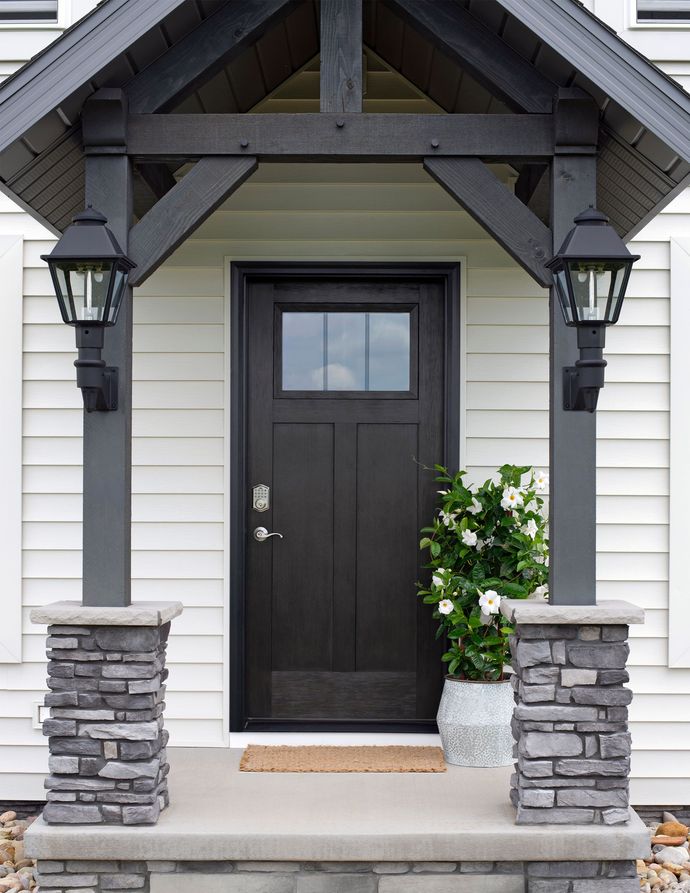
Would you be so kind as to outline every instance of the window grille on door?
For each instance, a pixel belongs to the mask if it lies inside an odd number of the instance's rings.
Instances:
[[[58,12],[58,0],[0,0],[0,25],[4,23],[24,23],[57,22]]]
[[[638,22],[660,23],[664,22],[673,23],[690,23],[690,0],[637,0],[637,18]]]

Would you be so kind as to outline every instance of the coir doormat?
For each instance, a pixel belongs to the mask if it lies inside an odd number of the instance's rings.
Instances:
[[[241,759],[240,770],[246,772],[339,773],[429,773],[446,772],[442,748],[430,746],[276,746],[248,745]]]

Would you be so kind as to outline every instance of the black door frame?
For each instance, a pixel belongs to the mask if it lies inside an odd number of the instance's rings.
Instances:
[[[310,724],[304,722],[247,720],[245,708],[245,571],[247,488],[246,473],[246,381],[247,377],[246,328],[247,284],[253,278],[316,278],[327,276],[350,278],[435,280],[444,284],[445,324],[445,389],[444,398],[445,412],[444,463],[455,470],[459,462],[461,404],[460,372],[461,362],[460,317],[460,261],[454,262],[395,263],[265,262],[231,262],[230,353],[230,503],[229,518],[230,540],[229,560],[230,616],[230,731],[375,731],[376,722],[359,721]],[[430,724],[421,722],[413,726],[408,722],[396,728],[394,723],[386,723],[386,731],[415,732],[435,731]]]

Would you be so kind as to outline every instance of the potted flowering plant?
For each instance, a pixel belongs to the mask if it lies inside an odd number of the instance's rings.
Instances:
[[[442,658],[449,665],[438,715],[438,723],[447,762],[478,767],[508,765],[512,760],[512,736],[510,730],[513,702],[511,682],[505,680],[505,667],[509,660],[509,637],[513,629],[499,612],[502,598],[543,598],[547,595],[548,549],[543,493],[548,485],[547,476],[528,467],[503,465],[497,475],[476,488],[466,485],[464,470],[452,475],[439,465],[440,507],[431,527],[423,528],[420,548],[430,551],[431,584],[419,586],[419,593],[439,621],[437,637],[445,637],[449,644]]]

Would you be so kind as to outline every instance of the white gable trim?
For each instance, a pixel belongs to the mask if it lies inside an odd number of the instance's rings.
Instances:
[[[688,458],[690,454],[690,400],[688,389],[690,378],[690,354],[687,343],[687,334],[690,330],[690,302],[687,297],[690,286],[690,237],[670,240],[670,318],[670,466],[669,481],[670,497],[669,520],[669,617],[668,665],[672,668],[690,668],[690,624],[687,619],[688,595],[690,591],[687,562],[690,539],[690,526],[685,498],[688,476]]]
[[[2,387],[0,403],[3,430],[0,439],[0,566],[2,570],[2,594],[3,618],[0,624],[0,663],[20,663],[22,656],[22,411],[23,240],[22,236],[0,236],[0,282],[2,302],[2,324],[0,328],[0,380]]]

